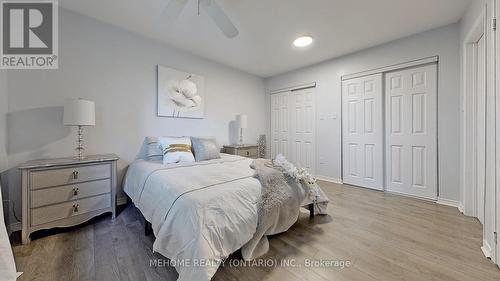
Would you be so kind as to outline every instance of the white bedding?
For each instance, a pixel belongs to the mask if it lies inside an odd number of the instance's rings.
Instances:
[[[249,166],[253,159],[223,154],[221,159],[193,163],[164,165],[158,162],[139,160],[130,165],[125,181],[124,190],[144,216],[152,225],[156,239],[153,246],[153,250],[177,262],[190,262],[189,266],[176,266],[179,276],[179,281],[198,280],[210,280],[217,270],[220,261],[240,248],[252,238],[257,226],[257,216],[256,203],[260,195],[261,189],[259,181],[252,176],[254,172]],[[205,263],[197,266],[193,263]]]
[[[11,281],[16,280],[17,276],[16,268],[12,251],[11,245],[8,237],[4,220],[2,200],[2,196],[0,191],[0,280]]]
[[[164,165],[160,162],[138,160],[130,165],[125,179],[124,190],[144,216],[151,223],[156,239],[153,245],[153,250],[176,262],[176,267],[180,281],[197,280],[201,281],[210,280],[215,273],[222,259],[239,249],[252,238],[257,228],[257,202],[261,195],[261,186],[259,181],[253,177],[254,171],[250,166],[252,159],[225,154],[221,154],[221,159],[192,163]]]

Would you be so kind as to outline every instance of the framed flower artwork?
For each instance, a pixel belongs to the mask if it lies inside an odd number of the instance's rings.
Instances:
[[[186,72],[158,65],[157,70],[158,112],[158,116],[177,118],[204,118],[204,104],[205,100],[204,77],[200,75]]]

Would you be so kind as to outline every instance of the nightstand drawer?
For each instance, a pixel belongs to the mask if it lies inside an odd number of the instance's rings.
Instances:
[[[112,207],[111,206],[111,197],[110,193],[106,194],[74,201],[33,209],[31,211],[31,225],[35,226],[54,221],[67,218],[74,216],[84,214],[93,211]]]
[[[43,206],[48,205],[89,197],[102,194],[109,193],[111,186],[111,179],[106,179],[102,180],[81,183],[49,188],[44,189],[40,189],[32,191],[31,199],[32,201],[31,208],[35,208]]]
[[[247,149],[238,149],[237,151],[237,155],[245,157],[250,157],[248,158],[257,157],[257,156],[258,153],[256,148],[251,148]]]
[[[110,178],[111,176],[111,168],[110,164],[102,164],[100,165],[80,166],[76,166],[69,168],[35,171],[31,173],[31,189],[38,189],[48,187],[72,184],[82,182]]]

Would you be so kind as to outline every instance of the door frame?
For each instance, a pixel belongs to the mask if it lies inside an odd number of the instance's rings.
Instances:
[[[475,57],[476,51],[475,45],[480,40],[482,36],[485,36],[485,48],[488,41],[486,29],[486,5],[480,15],[476,20],[471,31],[466,36],[463,43],[464,56],[463,61],[463,90],[461,94],[461,115],[460,120],[461,126],[461,155],[460,168],[462,176],[460,182],[461,198],[462,206],[459,207],[460,211],[469,216],[477,217],[477,188],[475,183],[477,178],[476,172],[476,149],[477,145],[474,137],[475,135],[477,119],[475,114],[476,100],[477,73]],[[485,72],[486,77],[488,72]]]
[[[474,133],[471,135],[476,137],[472,141],[473,147],[472,151],[475,158],[473,164],[473,168],[472,172],[474,181],[473,184],[474,190],[473,197],[474,211],[473,209],[474,216],[478,218],[483,225],[484,225],[486,217],[485,211],[486,203],[485,197],[487,192],[487,179],[486,175],[487,171],[487,135],[488,117],[487,115],[488,101],[487,102],[489,92],[487,80],[488,80],[488,69],[487,60],[488,56],[487,52],[488,42],[485,34],[482,34],[477,42],[472,44],[473,66],[472,64],[473,84],[473,104],[475,109],[472,116]],[[484,61],[482,62],[483,70],[482,82],[479,79],[479,57],[481,48],[484,56]],[[478,141],[477,137],[480,132],[484,138],[484,143]],[[478,181],[480,177],[483,177],[483,187],[479,188]],[[484,93],[480,93],[478,90],[480,83],[483,83],[483,89]],[[480,167],[481,162],[484,167],[484,170],[479,172],[478,168]],[[479,48],[481,39],[483,42],[483,47]],[[482,198],[478,195],[482,188],[482,193]],[[480,119],[484,119],[484,123],[479,123]],[[484,106],[482,114],[479,109]],[[478,161],[478,157],[482,157],[482,161]],[[481,102],[479,98],[483,99]]]
[[[495,109],[496,115],[495,120],[498,120],[500,113],[500,93],[499,89],[500,77],[500,38],[497,34],[496,32],[492,32],[493,52],[494,62],[494,77],[495,103]],[[496,202],[495,206],[496,210],[495,214],[496,220],[496,226],[495,230],[497,234],[497,236],[500,231],[500,122],[496,122],[496,192]],[[497,19],[500,14],[500,2],[497,0],[492,0],[493,4],[492,11],[494,20],[497,22],[497,29],[498,31],[498,21]],[[497,265],[500,265],[500,245],[497,240],[496,247],[496,261]]]
[[[496,81],[500,81],[498,57],[498,39],[495,32],[492,27],[492,22],[498,12],[497,0],[487,0],[473,26],[462,43],[464,52],[462,64],[463,66],[463,89],[461,92],[461,114],[460,118],[461,126],[461,146],[460,169],[462,176],[460,183],[462,206],[461,210],[465,215],[477,217],[477,212],[476,199],[477,190],[475,173],[476,167],[473,161],[476,156],[476,144],[472,141],[474,136],[476,121],[474,112],[476,92],[475,91],[476,85],[474,79],[476,75],[474,65],[474,43],[477,42],[481,35],[485,36],[486,60],[486,86],[487,96],[492,95],[494,99],[494,118],[495,122],[494,127],[495,142],[494,147],[496,158],[494,165],[495,186],[493,192],[496,202],[491,214],[493,226],[492,229],[497,234],[500,229],[500,162],[498,158],[500,157],[500,143],[499,139],[500,129],[500,125],[497,121],[498,112],[500,112],[500,103],[498,93],[496,89]],[[491,241],[496,245],[485,244],[486,238],[485,228],[483,225],[483,245],[481,248],[486,257],[490,257],[495,263],[499,263],[497,255],[500,253],[500,246],[495,241]]]

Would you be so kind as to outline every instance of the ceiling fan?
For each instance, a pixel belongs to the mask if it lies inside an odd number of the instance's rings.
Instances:
[[[240,33],[222,9],[216,2],[215,0],[198,0],[198,14],[201,7],[214,22],[217,26],[228,38],[232,38],[238,35]],[[164,11],[162,15],[170,24],[177,19],[189,0],[170,0]]]

